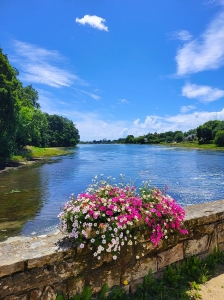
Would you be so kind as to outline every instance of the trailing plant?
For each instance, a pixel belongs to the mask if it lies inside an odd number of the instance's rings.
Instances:
[[[185,234],[189,233],[183,227],[183,221],[185,214],[184,209],[177,204],[173,198],[166,194],[166,189],[162,191],[156,188],[150,188],[149,183],[145,182],[138,190],[133,184],[125,184],[123,174],[121,177],[121,183],[117,184],[112,184],[113,179],[110,176],[107,181],[102,177],[98,180],[96,175],[92,183],[85,192],[80,194],[76,198],[73,193],[70,199],[64,206],[61,213],[59,215],[60,223],[59,227],[62,232],[67,234],[78,242],[81,249],[88,245],[93,251],[94,258],[101,259],[102,252],[108,252],[112,254],[114,260],[116,260],[120,251],[122,246],[127,245],[137,244],[137,239],[134,228],[140,226],[147,228],[150,239],[156,248],[162,239],[167,239],[170,232],[176,231]]]

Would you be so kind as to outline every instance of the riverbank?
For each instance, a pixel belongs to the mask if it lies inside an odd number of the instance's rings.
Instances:
[[[13,156],[11,160],[3,162],[0,162],[0,173],[7,171],[11,169],[15,169],[19,168],[23,166],[30,165],[39,162],[43,162],[43,163],[47,161],[51,158],[53,157],[60,156],[68,154],[73,153],[75,148],[74,147],[70,148],[57,147],[51,148],[41,148],[29,146],[27,146],[27,147],[20,151],[17,155]]]

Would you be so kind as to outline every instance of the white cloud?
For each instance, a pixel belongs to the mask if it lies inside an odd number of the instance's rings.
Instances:
[[[192,37],[192,35],[186,30],[178,30],[180,31],[175,31],[171,33],[171,38],[173,39],[177,39],[183,41],[187,41],[191,39]]]
[[[153,133],[155,131],[159,133],[169,131],[173,131],[180,130],[184,132],[197,127],[201,125],[210,120],[224,120],[224,108],[219,112],[195,112],[187,114],[180,114],[173,116],[164,117],[154,116],[147,116],[144,122],[140,123],[136,121],[133,125],[133,128],[129,129],[128,134],[133,134],[137,136],[145,134],[149,132]]]
[[[81,90],[79,90],[80,92],[87,95],[95,100],[100,100],[101,98],[101,97],[97,95],[90,92],[85,91]]]
[[[114,140],[114,139],[123,138],[130,134],[134,135],[135,137],[143,135],[148,133],[172,131],[180,130],[184,132],[197,127],[210,120],[224,120],[224,109],[217,112],[198,112],[178,114],[173,116],[167,116],[163,117],[154,115],[149,116],[148,115],[142,123],[139,118],[132,122],[125,120],[118,120],[114,121],[108,120],[108,117],[102,116],[95,112],[80,112],[75,110],[73,104],[69,106],[69,104],[65,105],[58,105],[59,99],[55,98],[51,93],[42,90],[38,90],[39,94],[39,100],[41,105],[42,111],[52,114],[62,115],[66,116],[76,124],[80,134],[82,141],[88,141],[104,139],[104,138]]]
[[[121,104],[129,104],[130,102],[128,100],[124,99],[120,99],[119,102]]]
[[[200,72],[206,70],[210,70],[220,68],[224,63],[224,12],[222,12],[210,23],[208,27],[202,35],[198,38],[186,43],[183,47],[179,49],[176,56],[177,68],[177,74],[181,76],[186,74],[190,74]]]
[[[196,107],[193,105],[189,105],[187,106],[183,106],[180,108],[180,112],[183,113],[185,113],[191,110],[194,110]]]
[[[76,22],[80,24],[85,25],[87,24],[92,27],[101,30],[108,31],[108,27],[103,24],[107,21],[106,20],[102,18],[95,15],[91,16],[89,15],[85,15],[82,19],[76,18]]]
[[[63,87],[70,87],[74,83],[84,85],[88,85],[76,75],[67,70],[57,65],[64,62],[64,58],[60,54],[59,52],[52,50],[52,51],[39,47],[35,45],[19,41],[15,41],[13,42],[15,54],[11,60],[19,64],[19,67],[21,71],[20,75],[20,79],[27,82],[44,84],[49,86],[58,88]]]
[[[182,96],[185,96],[191,99],[194,98],[199,100],[200,102],[207,103],[217,100],[223,97],[224,97],[224,90],[219,90],[221,89],[211,87],[209,86],[205,86],[187,83],[182,89]]]

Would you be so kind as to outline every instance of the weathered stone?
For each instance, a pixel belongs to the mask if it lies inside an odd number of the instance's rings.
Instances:
[[[218,243],[220,243],[224,242],[224,231],[220,232],[218,234]]]
[[[170,249],[159,254],[158,255],[158,260],[157,258],[158,264],[158,269],[164,268],[166,266],[175,262],[182,260],[184,256],[183,253],[183,243],[179,243],[181,244],[178,244],[174,247]]]
[[[136,265],[133,269],[131,273],[131,280],[136,280],[139,278],[141,278],[147,275],[150,269],[151,269],[153,274],[154,273],[157,271],[157,261],[156,257],[148,258],[150,257],[145,257],[143,258],[138,260],[138,262]]]
[[[50,255],[41,256],[40,252],[35,258],[35,255],[33,259],[29,259],[27,263],[27,267],[30,268],[32,268],[46,265],[47,264],[51,264],[55,262],[60,260],[64,256],[62,252],[58,252],[60,253],[54,253]]]
[[[221,244],[218,244],[219,249],[222,251],[224,251],[224,243],[219,243]]]
[[[63,295],[64,299],[67,299],[67,285],[64,283],[55,283],[54,285],[53,283],[53,288],[56,294],[58,294]]]
[[[86,279],[78,277],[80,278],[69,278],[68,283],[68,290],[69,298],[70,298],[78,294],[82,294],[81,293],[85,285],[85,280]]]
[[[28,298],[28,296],[26,295],[19,295],[21,296],[17,296],[16,295],[15,300],[27,300]]]
[[[217,225],[217,232],[220,232],[224,230],[224,222],[222,221],[221,223]]]
[[[121,266],[119,263],[119,259],[117,264],[117,262],[115,262],[109,263],[102,266],[98,269],[94,269],[91,273],[85,274],[85,283],[91,287],[94,293],[98,293],[102,288],[105,283],[107,283],[109,287],[111,287],[115,285],[120,285],[121,270]]]
[[[42,294],[42,290],[40,289],[36,289],[32,291],[31,290],[30,296],[30,300],[40,300]]]
[[[205,203],[186,208],[187,213],[185,225],[189,231],[189,235],[182,235],[174,233],[168,236],[168,239],[163,241],[155,248],[149,239],[149,232],[145,231],[141,228],[137,233],[137,245],[133,245],[121,248],[121,253],[118,259],[114,261],[111,253],[104,253],[101,260],[94,259],[90,250],[80,251],[76,249],[76,243],[71,239],[66,239],[62,235],[58,234],[47,236],[24,238],[13,238],[4,242],[0,243],[0,299],[9,300],[40,300],[55,299],[57,293],[63,295],[66,300],[75,294],[80,293],[85,285],[90,285],[94,292],[99,292],[104,284],[108,283],[111,288],[113,285],[120,286],[125,284],[127,291],[137,282],[148,273],[151,267],[154,276],[159,276],[163,271],[165,266],[188,257],[195,254],[199,257],[204,257],[213,251],[214,247],[218,245],[219,249],[224,251],[224,200],[209,203]]]
[[[200,226],[195,228],[195,232],[197,233],[204,234],[209,234],[213,232],[214,230],[215,224],[208,224],[210,225],[206,225]]]
[[[17,262],[7,265],[0,265],[0,278],[6,275],[10,275],[17,272],[25,270],[24,269],[24,263],[22,260],[21,262]]]
[[[44,291],[41,297],[41,300],[55,300],[57,296],[53,289],[49,286],[47,286]]]
[[[189,257],[190,256],[199,254],[208,250],[208,239],[209,237],[210,236],[206,235],[204,236],[198,240],[197,239],[186,241],[184,243],[184,254],[185,258]]]

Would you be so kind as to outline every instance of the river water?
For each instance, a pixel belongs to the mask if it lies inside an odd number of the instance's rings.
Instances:
[[[72,193],[77,194],[83,192],[91,182],[92,178],[96,175],[104,174],[104,179],[108,176],[113,176],[119,181],[120,174],[124,174],[128,183],[132,179],[137,187],[145,180],[150,180],[152,186],[163,188],[167,185],[169,194],[182,206],[224,199],[224,152],[220,151],[194,150],[185,148],[149,145],[78,145],[72,154],[52,159],[49,163],[32,165],[13,170],[0,174],[0,240],[17,235],[35,235],[44,234],[54,231],[58,221],[57,216],[61,208]]]

